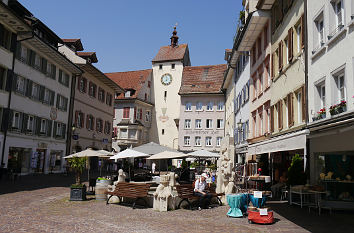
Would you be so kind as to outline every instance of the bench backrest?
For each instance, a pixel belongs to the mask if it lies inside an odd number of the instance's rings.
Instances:
[[[136,198],[139,197],[146,197],[150,188],[151,184],[137,183],[119,182],[121,183],[117,183],[116,188],[114,192],[117,196],[126,197]]]
[[[184,198],[188,197],[193,196],[194,192],[194,186],[191,184],[179,184],[181,185],[177,185],[176,187],[178,194],[179,197]]]

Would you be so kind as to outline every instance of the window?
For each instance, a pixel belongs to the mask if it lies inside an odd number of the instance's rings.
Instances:
[[[196,136],[195,139],[195,146],[201,146],[201,137],[200,136]]]
[[[47,120],[45,119],[41,119],[40,122],[40,134],[46,134],[47,124]]]
[[[7,75],[6,69],[2,67],[0,67],[0,90],[4,89],[5,87],[6,73]]]
[[[320,18],[318,18],[315,22],[317,30],[317,43],[316,42],[315,46],[317,45],[317,47],[322,47],[322,46],[324,43],[324,27],[323,14],[321,14]]]
[[[113,95],[109,93],[107,93],[106,100],[106,104],[110,106],[112,106],[112,103]]]
[[[280,131],[283,127],[283,104],[281,99],[277,104],[278,121],[278,128]]]
[[[148,81],[148,88],[152,87],[151,86],[151,81]]]
[[[302,41],[301,43],[302,37],[301,39],[302,35],[302,27],[300,23],[298,26],[297,24],[296,31],[296,35],[297,49],[297,53],[300,53],[301,51],[301,47],[302,47],[301,45]]]
[[[67,111],[68,100],[67,98],[62,96],[58,94],[57,95],[57,103],[56,107],[60,110],[65,111]]]
[[[124,107],[123,110],[123,118],[127,119],[130,118],[130,107]]]
[[[67,87],[69,87],[69,84],[70,78],[68,74],[64,72],[60,69],[59,68],[59,73],[58,82],[62,84]]]
[[[189,102],[187,102],[185,106],[185,111],[191,111],[192,109],[192,104]]]
[[[92,82],[90,82],[89,85],[89,96],[96,98],[97,85]]]
[[[4,47],[5,49],[10,50],[11,46],[11,35],[12,33],[5,28],[1,25],[0,24],[1,29],[0,38],[0,46]]]
[[[55,134],[54,134],[56,138],[64,136],[63,135],[63,126],[64,124],[57,122],[55,122]]]
[[[301,99],[302,101],[302,96],[301,92],[298,92],[297,95],[297,113],[298,113],[297,115],[298,123],[302,122],[302,104]]]
[[[137,137],[137,130],[135,129],[129,129],[128,132],[128,138],[131,139],[136,139]],[[139,130],[139,134],[140,132],[142,130]]]
[[[252,79],[253,83],[253,100],[256,99],[257,95],[257,78],[254,78]]]
[[[94,130],[94,117],[91,115],[87,115],[86,126],[87,129],[90,130]]]
[[[345,100],[346,99],[345,86],[344,74],[342,74],[335,77],[336,85],[338,90],[337,95],[337,102],[340,103],[340,102]]]
[[[150,116],[151,118],[150,113],[150,111],[147,110],[145,114],[145,120],[146,122],[150,122]]]
[[[224,109],[224,102],[220,101],[222,102],[218,102],[217,109],[219,111],[223,111]]]
[[[186,129],[190,129],[191,127],[191,120],[189,119],[185,119],[184,128]]]
[[[259,113],[259,129],[258,136],[262,136],[263,134],[263,114],[261,110]]]
[[[81,128],[85,127],[84,126],[84,114],[82,112],[76,111],[76,127]]]
[[[165,134],[165,130],[163,128],[162,130],[162,135],[164,135]]]
[[[17,76],[16,89],[16,91],[22,94],[26,93],[25,92],[25,78],[21,77],[22,76]]]
[[[20,122],[21,124],[20,120],[21,114],[18,112],[14,112],[13,115],[12,128],[19,129],[20,129]]]
[[[87,81],[87,79],[83,77],[79,77],[78,80],[79,83],[78,84],[79,91],[83,93],[86,93]]]
[[[41,60],[41,64],[40,69],[42,73],[46,75],[47,73],[47,66],[48,64],[47,59],[46,59],[42,57]]]
[[[143,111],[141,107],[139,110],[138,108],[139,115],[139,119],[142,120],[143,118],[142,119],[143,113]]]
[[[326,94],[325,83],[322,83],[324,84],[320,84],[318,87],[318,89],[320,100],[320,104],[321,108],[324,108],[326,105],[326,97],[325,99]]]
[[[160,71],[161,70],[163,69],[163,65],[161,63],[159,66]]]
[[[202,111],[203,105],[203,103],[201,102],[197,102],[196,107],[196,111]]]
[[[337,0],[339,1],[334,2],[334,10],[336,18],[336,26],[339,27],[341,25],[343,25],[343,13],[342,4],[342,0]]]
[[[217,119],[217,129],[223,129],[224,127],[224,120],[222,119]]]
[[[53,64],[48,64],[48,71],[47,75],[51,78],[55,80],[56,78],[56,66]]]
[[[213,111],[213,101],[212,103],[211,101],[207,103],[207,109],[205,110],[209,111]]]
[[[167,96],[167,91],[164,91],[164,99],[166,102]]]
[[[104,102],[105,100],[105,91],[101,88],[99,86],[98,91],[98,99],[99,101]]]
[[[289,58],[288,60],[289,56],[289,44],[287,39],[284,40],[285,50],[285,54],[284,54],[286,59],[285,60],[285,61],[286,66],[289,62]]]
[[[200,119],[196,119],[195,122],[195,128],[197,129],[201,129],[202,127],[202,120]]]
[[[175,64],[171,64],[171,69],[175,69]]]
[[[32,83],[32,90],[31,97],[36,100],[40,100],[39,99],[40,86],[38,84],[34,83]]]
[[[185,136],[184,139],[184,145],[186,146],[190,146],[190,136]]]
[[[105,121],[105,127],[104,125],[105,129],[104,127],[104,133],[108,135],[111,134],[111,123],[107,121]]]
[[[207,119],[206,122],[206,129],[212,129],[213,125],[212,127],[212,119]]]
[[[216,146],[219,147],[221,146],[221,143],[222,137],[217,137],[216,140]]]
[[[128,130],[126,129],[120,129],[120,138],[123,139],[127,139],[128,137]]]
[[[262,94],[263,90],[263,72],[264,71],[260,72],[259,77],[259,83],[258,81],[259,85],[259,91],[258,95]]]
[[[212,146],[212,137],[206,137],[205,140],[206,140],[205,143],[206,146]]]
[[[98,119],[97,117],[96,122],[96,130],[97,132],[102,133],[103,129],[103,120],[102,119]]]

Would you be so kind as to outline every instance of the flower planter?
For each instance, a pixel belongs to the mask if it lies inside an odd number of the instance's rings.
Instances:
[[[346,106],[342,106],[337,108],[337,112],[338,114],[346,111]]]
[[[86,187],[84,184],[83,187],[71,187],[70,190],[70,201],[82,201],[86,200]]]

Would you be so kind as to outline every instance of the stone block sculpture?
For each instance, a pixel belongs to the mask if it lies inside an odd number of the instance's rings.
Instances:
[[[175,207],[175,197],[173,194],[173,188],[175,188],[177,175],[173,172],[169,173],[170,174],[160,176],[160,183],[153,195],[154,196],[153,205],[153,209],[157,211],[163,212],[164,211],[168,211],[168,209],[174,209]]]

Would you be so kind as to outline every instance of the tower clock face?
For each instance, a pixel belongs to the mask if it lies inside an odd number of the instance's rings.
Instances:
[[[172,76],[169,74],[164,74],[161,78],[161,82],[163,85],[167,85],[171,84],[172,80]]]

